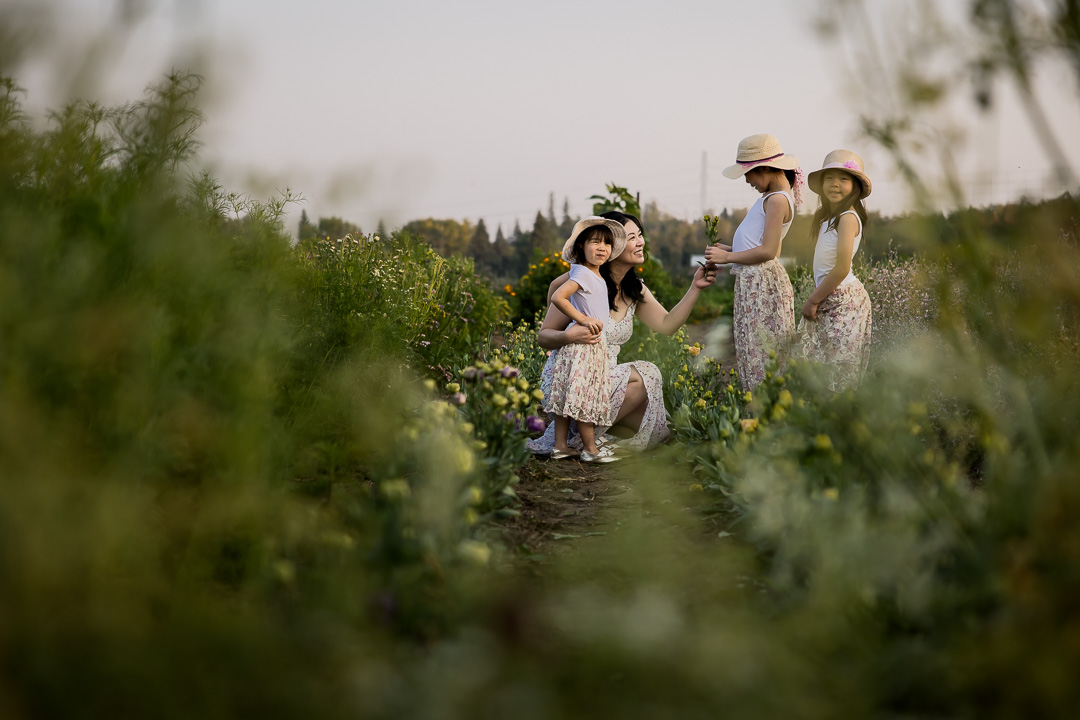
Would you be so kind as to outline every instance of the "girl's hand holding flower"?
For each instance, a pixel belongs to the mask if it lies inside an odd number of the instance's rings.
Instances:
[[[722,264],[730,262],[728,256],[732,249],[730,245],[725,245],[720,243],[716,243],[706,247],[704,254],[707,262],[714,265]]]

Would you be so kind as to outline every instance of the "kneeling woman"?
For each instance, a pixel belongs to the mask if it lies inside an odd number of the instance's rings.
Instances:
[[[652,330],[671,335],[685,323],[702,290],[715,283],[715,272],[699,268],[689,289],[681,301],[669,312],[654,297],[634,271],[645,262],[644,238],[640,221],[633,215],[612,211],[601,216],[622,223],[626,231],[627,242],[624,250],[611,258],[601,271],[608,283],[610,313],[604,331],[610,365],[610,408],[614,419],[611,427],[630,436],[619,444],[634,449],[645,449],[663,442],[669,434],[660,373],[655,364],[645,361],[618,363],[620,347],[631,339],[635,315]],[[573,343],[597,343],[602,338],[579,325],[568,326],[571,320],[550,304],[551,296],[569,277],[564,274],[552,282],[548,292],[549,306],[538,336],[539,345],[552,351],[542,373],[540,388],[546,393],[550,389],[552,374],[560,348]],[[549,455],[554,448],[555,428],[551,423],[543,437],[528,441],[529,448],[534,454]],[[569,441],[571,447],[580,446],[580,438],[573,433]],[[595,434],[599,439],[610,428],[598,427]],[[611,452],[602,444],[601,453]]]

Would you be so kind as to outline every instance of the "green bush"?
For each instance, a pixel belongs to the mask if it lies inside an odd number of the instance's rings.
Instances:
[[[539,313],[546,312],[548,306],[547,295],[550,284],[553,280],[569,270],[570,264],[563,260],[559,252],[543,257],[530,264],[529,268],[519,281],[516,286],[506,285],[503,289],[507,296],[510,304],[512,321],[516,323],[523,321],[530,321]]]

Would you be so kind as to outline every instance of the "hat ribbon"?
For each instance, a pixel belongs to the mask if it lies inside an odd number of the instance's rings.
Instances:
[[[778,158],[782,157],[786,154],[782,152],[775,155],[767,158],[751,161],[736,161],[737,164],[744,167],[751,167],[758,164],[774,160]]]

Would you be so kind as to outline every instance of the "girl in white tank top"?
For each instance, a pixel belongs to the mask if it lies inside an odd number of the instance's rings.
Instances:
[[[811,232],[817,234],[813,267],[816,286],[804,304],[799,328],[802,356],[826,366],[826,386],[836,392],[857,386],[868,364],[872,321],[872,310],[867,292],[852,270],[852,259],[861,242],[866,213],[862,200],[870,194],[872,186],[864,171],[861,158],[848,150],[837,150],[827,154],[821,170],[810,173],[808,183],[811,190],[820,196],[819,208],[815,214]]]
[[[794,218],[800,182],[798,159],[783,152],[778,140],[770,134],[750,136],[739,143],[736,163],[723,171],[725,176],[734,179],[741,177],[761,195],[748,212],[736,231],[731,246],[718,243],[705,249],[705,258],[710,265],[733,263],[732,272],[736,275],[733,332],[740,386],[749,391],[764,380],[768,365],[778,353],[780,366],[794,332],[794,299],[789,277],[778,260],[782,242]]]

